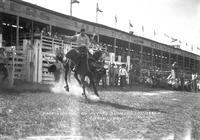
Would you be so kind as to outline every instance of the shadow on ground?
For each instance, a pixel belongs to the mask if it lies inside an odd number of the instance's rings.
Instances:
[[[106,107],[110,106],[108,107],[114,107],[112,108],[119,109],[133,111],[149,112],[160,113],[166,113],[168,112],[159,109],[151,108],[137,108],[125,105],[123,105],[121,104],[108,101],[103,101],[101,100],[96,102],[96,101],[87,100],[87,103],[95,105],[95,104],[101,106]]]
[[[45,93],[49,93],[53,92],[51,90],[52,85],[48,84],[41,84],[29,82],[17,81],[15,81],[14,86],[11,88],[7,82],[5,83],[0,83],[0,93],[21,93],[25,92],[32,93],[39,93],[43,92]],[[136,85],[131,86],[133,87],[127,86],[123,88],[118,86],[119,87],[113,87],[105,86],[107,87],[100,86],[99,85],[97,89],[100,91],[115,91],[128,92],[132,91],[149,92],[165,90],[170,90],[168,89],[158,88],[154,88],[144,85],[138,84]]]

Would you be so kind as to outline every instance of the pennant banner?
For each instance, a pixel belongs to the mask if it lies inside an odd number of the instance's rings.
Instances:
[[[134,26],[132,24],[130,20],[129,22],[129,26],[132,27]]]
[[[77,3],[79,4],[80,2],[77,0],[71,0],[71,2],[72,4]]]
[[[115,16],[115,23],[117,23],[117,16]]]

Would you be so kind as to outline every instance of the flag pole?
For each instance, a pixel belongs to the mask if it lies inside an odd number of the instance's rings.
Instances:
[[[96,23],[98,23],[98,11],[96,9]]]
[[[70,16],[72,16],[72,0],[70,0]]]
[[[115,28],[116,30],[117,22],[117,16],[115,14]]]

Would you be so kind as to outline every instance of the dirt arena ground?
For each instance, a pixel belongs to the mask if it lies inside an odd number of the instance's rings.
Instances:
[[[131,89],[119,89],[101,88],[99,93],[100,95],[100,101],[95,98],[86,100],[81,95],[80,87],[73,87],[71,92],[60,91],[56,92],[52,92],[51,87],[47,85],[29,84],[19,83],[12,89],[7,88],[1,86],[0,93],[0,139],[26,139],[30,140],[41,139],[95,139],[126,139],[149,140],[196,140],[200,139],[200,93],[184,92],[157,89],[153,89],[142,86],[136,86]],[[89,91],[88,97],[93,97]]]

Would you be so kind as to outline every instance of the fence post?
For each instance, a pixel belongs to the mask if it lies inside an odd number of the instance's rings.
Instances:
[[[38,81],[37,80],[38,83],[42,82],[42,72],[43,62],[42,47],[42,40],[41,40],[38,46],[38,50],[37,65],[37,79]]]
[[[11,85],[8,85],[12,88],[14,84],[14,80],[15,76],[14,71],[15,73],[15,48],[12,48],[11,52],[12,50],[12,59],[11,68],[11,72],[9,76],[9,84]]]
[[[38,52],[39,40],[35,40],[34,43],[33,53],[32,58],[32,70],[33,76],[32,74],[33,80],[33,82],[38,82],[37,76],[38,72],[37,70],[38,70],[37,66],[38,68]]]

